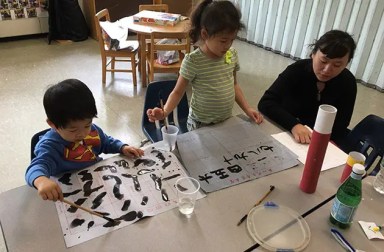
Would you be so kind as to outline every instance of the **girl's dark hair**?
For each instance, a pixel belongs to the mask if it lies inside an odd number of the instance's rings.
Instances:
[[[190,17],[191,21],[191,28],[189,32],[189,35],[193,43],[196,43],[200,38],[200,33],[202,28],[205,28],[207,32],[209,37],[214,35],[220,32],[231,32],[240,30],[245,27],[241,20],[241,14],[239,10],[234,6],[232,2],[228,1],[223,1],[203,0],[196,7],[192,12]]]
[[[47,117],[57,128],[65,128],[71,120],[72,121],[90,119],[97,117],[97,111],[94,98],[89,88],[82,82],[76,79],[67,79],[49,87],[44,94],[43,103]]]
[[[349,52],[349,57],[348,62],[353,58],[356,46],[356,45],[352,37],[346,32],[339,30],[332,30],[327,32],[322,36],[313,44],[309,45],[314,48],[312,50],[312,54],[316,53],[319,50],[329,58],[331,59],[344,57]]]

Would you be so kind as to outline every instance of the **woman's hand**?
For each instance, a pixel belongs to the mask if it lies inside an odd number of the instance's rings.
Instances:
[[[122,154],[131,158],[134,157],[140,157],[144,155],[144,151],[143,150],[132,146],[124,145],[121,150],[121,152]]]
[[[250,109],[247,109],[246,114],[254,121],[258,124],[262,123],[263,121],[263,115],[259,112],[252,108],[248,108]]]
[[[40,196],[43,200],[50,200],[55,201],[59,200],[62,201],[63,199],[63,194],[60,187],[59,186],[56,182],[44,176],[40,176],[34,180],[34,185],[37,189]]]
[[[155,108],[147,110],[147,115],[149,119],[150,122],[153,122],[157,120],[163,120],[165,117],[165,111],[160,108],[155,107]]]
[[[311,136],[312,134],[311,130],[307,127],[301,124],[297,124],[292,128],[291,133],[292,133],[294,138],[298,143],[309,144],[311,140]]]

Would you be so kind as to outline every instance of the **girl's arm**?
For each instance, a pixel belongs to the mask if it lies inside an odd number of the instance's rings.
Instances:
[[[246,100],[244,95],[241,89],[240,85],[238,85],[236,75],[236,71],[234,71],[234,80],[235,96],[235,100],[236,102],[245,113],[254,121],[258,124],[259,124],[263,121],[263,117],[260,112],[257,111],[251,107],[250,106]]]
[[[155,108],[147,110],[147,114],[149,119],[149,121],[153,122],[156,120],[162,120],[171,113],[178,104],[186,91],[186,88],[188,84],[188,80],[183,77],[180,75],[178,79],[175,87],[169,96],[165,105],[164,106],[164,111],[160,108],[155,107]]]

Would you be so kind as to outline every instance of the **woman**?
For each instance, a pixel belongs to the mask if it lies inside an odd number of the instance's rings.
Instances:
[[[337,108],[337,114],[332,131],[331,140],[337,144],[341,149],[346,149],[346,136],[349,131],[347,128],[351,119],[355,102],[357,90],[356,80],[352,73],[346,67],[353,57],[356,46],[354,40],[348,33],[338,30],[331,30],[325,34],[311,46],[313,49],[311,53],[311,58],[297,61],[286,68],[279,76],[272,85],[265,93],[259,102],[258,109],[266,116],[291,132],[298,143],[309,143],[311,139],[311,131],[307,126],[313,129],[316,118],[319,105],[324,104],[332,105]]]

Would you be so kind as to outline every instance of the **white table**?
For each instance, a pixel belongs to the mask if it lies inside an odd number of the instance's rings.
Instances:
[[[199,200],[195,209],[195,213],[190,220],[179,214],[178,210],[174,209],[150,218],[143,219],[136,223],[73,247],[66,249],[55,206],[52,202],[41,200],[33,188],[23,186],[0,194],[0,223],[3,230],[6,245],[9,251],[136,251],[242,251],[250,247],[254,242],[249,235],[244,222],[240,227],[236,225],[239,220],[269,189],[273,184],[276,188],[267,199],[291,208],[302,214],[319,204],[324,200],[335,193],[340,184],[338,180],[342,171],[341,167],[322,172],[318,184],[316,192],[312,194],[306,194],[299,189],[299,184],[302,174],[303,164],[293,168],[238,185],[208,194],[206,198]],[[317,210],[309,216],[314,218],[308,220],[313,233],[309,249],[305,251],[314,251],[322,248],[322,243],[318,239],[324,242],[334,243],[333,239],[324,235],[317,237],[317,229],[327,227],[321,216],[329,214],[329,207],[324,207],[317,215]],[[270,134],[282,131],[266,121],[260,127]],[[318,225],[319,217],[322,221]]]

